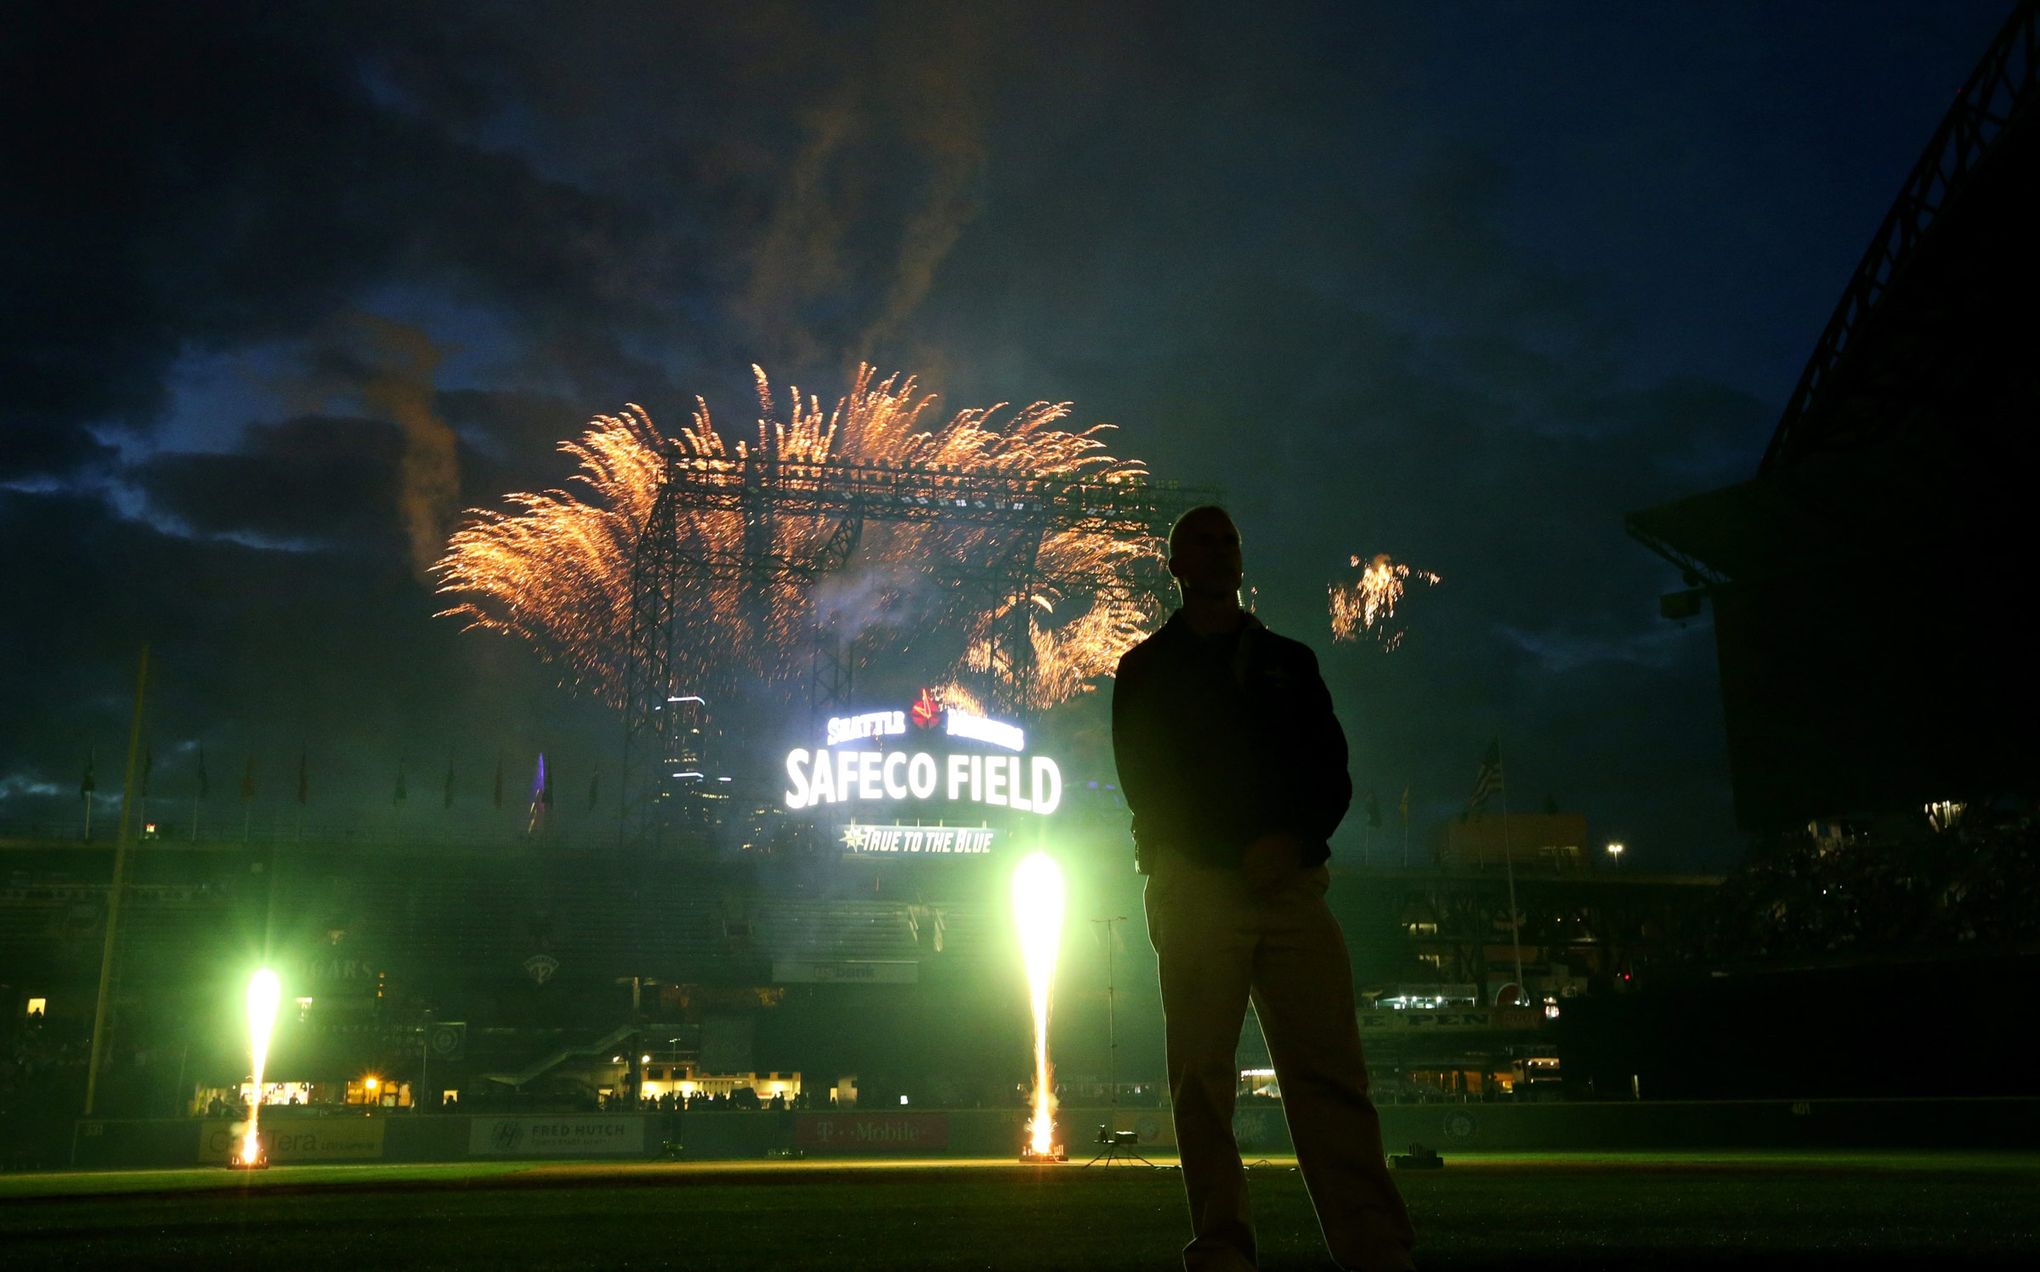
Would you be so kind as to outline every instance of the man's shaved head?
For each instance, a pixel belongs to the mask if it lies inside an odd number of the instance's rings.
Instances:
[[[1241,546],[1239,532],[1226,510],[1216,505],[1203,505],[1185,512],[1171,527],[1167,568],[1182,590],[1187,605],[1192,597],[1202,597],[1201,603],[1234,608],[1242,578]]]
[[[1233,524],[1230,514],[1221,505],[1208,504],[1195,507],[1182,514],[1172,525],[1168,538],[1170,556],[1175,554],[1187,528],[1196,529],[1195,523],[1200,523],[1205,519],[1216,517],[1229,525]]]

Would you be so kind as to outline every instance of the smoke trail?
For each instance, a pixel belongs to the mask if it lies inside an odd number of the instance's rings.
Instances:
[[[399,506],[411,551],[412,566],[420,579],[429,581],[431,568],[441,553],[460,503],[457,436],[435,411],[434,374],[444,352],[419,328],[366,314],[356,320],[370,341],[370,376],[359,392],[365,403],[398,425],[405,439],[400,471]]]

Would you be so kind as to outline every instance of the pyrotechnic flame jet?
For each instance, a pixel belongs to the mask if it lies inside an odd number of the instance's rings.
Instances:
[[[1028,983],[1034,1031],[1034,1087],[1031,1118],[1028,1124],[1027,1155],[1043,1158],[1060,1156],[1061,1148],[1052,1142],[1055,1104],[1048,1041],[1051,996],[1064,916],[1065,892],[1062,874],[1054,859],[1038,851],[1021,861],[1013,876],[1012,901]]]
[[[274,971],[264,968],[254,973],[248,985],[246,1003],[251,1049],[253,1093],[250,1104],[249,1119],[239,1154],[243,1165],[255,1165],[262,1159],[258,1134],[259,1114],[263,1096],[265,1069],[281,996],[280,980]]]
[[[1411,579],[1433,586],[1443,581],[1440,575],[1392,561],[1387,554],[1378,554],[1365,564],[1360,579],[1351,584],[1328,584],[1331,623],[1335,641],[1355,641],[1363,631],[1372,633],[1385,652],[1394,650],[1402,641],[1406,628],[1391,621]],[[1362,558],[1356,554],[1349,557],[1349,565],[1362,568]]]

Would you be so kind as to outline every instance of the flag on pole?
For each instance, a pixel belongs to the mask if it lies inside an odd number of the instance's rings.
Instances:
[[[306,752],[301,749],[296,798],[298,804],[303,807],[308,801],[308,757]]]
[[[251,800],[255,794],[255,764],[252,755],[247,758],[241,783],[240,796],[244,802]]]
[[[1381,809],[1375,794],[1370,791],[1367,800],[1366,811],[1367,825],[1371,828],[1379,828],[1382,824],[1382,816]]]
[[[202,743],[198,748],[197,769],[197,778],[198,784],[197,799],[203,801],[209,798],[209,783]]]
[[[81,798],[89,798],[96,790],[95,763],[97,751],[89,750],[87,762],[81,780],[80,792]]]
[[[446,772],[443,790],[443,808],[450,808],[453,800],[455,778],[453,762],[450,757]]]
[[[551,786],[548,776],[544,753],[540,752],[530,791],[530,801],[528,809],[527,834],[535,833],[541,826],[550,806]]]
[[[1504,781],[1498,739],[1492,742],[1483,757],[1469,802],[1469,808],[1474,811],[1482,810],[1490,798],[1504,792]]]
[[[1409,823],[1410,811],[1411,785],[1407,783],[1401,795],[1399,807],[1401,820],[1406,827]]]

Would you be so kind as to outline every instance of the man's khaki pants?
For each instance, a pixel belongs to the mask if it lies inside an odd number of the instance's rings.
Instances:
[[[1151,941],[1158,954],[1171,1096],[1194,1237],[1183,1253],[1188,1272],[1254,1268],[1256,1257],[1245,1175],[1232,1127],[1237,1079],[1236,1050],[1250,996],[1272,1054],[1293,1144],[1329,1250],[1341,1267],[1366,1271],[1409,1268],[1413,1235],[1402,1199],[1386,1168],[1377,1113],[1369,1098],[1346,944],[1323,898],[1330,876],[1324,867],[1302,872],[1265,895],[1252,893],[1237,870],[1206,868],[1164,851],[1146,884],[1145,909]]]

